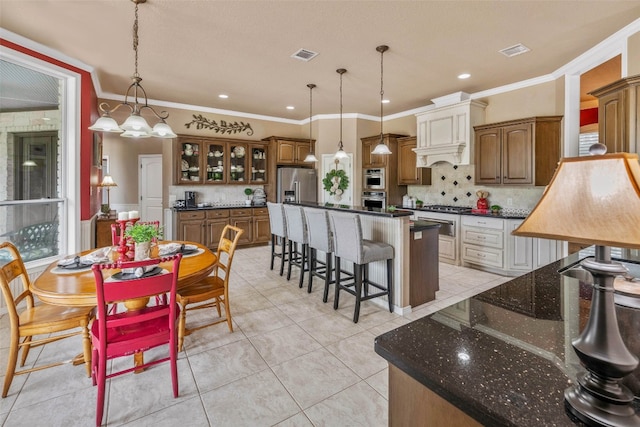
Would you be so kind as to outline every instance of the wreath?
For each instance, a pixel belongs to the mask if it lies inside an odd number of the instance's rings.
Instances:
[[[326,174],[325,178],[322,179],[324,190],[329,192],[330,195],[335,196],[341,196],[348,187],[349,182],[349,178],[344,170],[333,169]]]

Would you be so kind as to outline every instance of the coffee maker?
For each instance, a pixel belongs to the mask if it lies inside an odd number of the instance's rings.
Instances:
[[[196,198],[196,192],[194,191],[185,191],[185,202],[186,208],[193,208],[197,207]]]

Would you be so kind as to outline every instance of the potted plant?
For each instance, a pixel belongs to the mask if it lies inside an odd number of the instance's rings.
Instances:
[[[251,188],[245,188],[244,192],[247,196],[247,200],[245,202],[247,206],[251,206],[252,201],[251,198],[253,191]]]
[[[416,201],[416,208],[422,208],[424,203],[423,202],[422,200],[418,199]]]
[[[140,260],[149,258],[150,249],[150,245],[152,241],[162,237],[162,230],[154,224],[136,223],[137,224],[130,225],[126,228],[124,236],[129,239],[133,240],[135,244],[135,251],[134,260]]]
[[[496,215],[500,213],[501,207],[502,206],[497,205],[493,205],[490,207],[492,214]]]

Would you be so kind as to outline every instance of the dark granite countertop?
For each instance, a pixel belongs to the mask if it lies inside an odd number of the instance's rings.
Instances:
[[[409,209],[413,212],[421,212],[419,213],[430,212],[441,213],[453,215],[462,215],[475,216],[490,217],[502,219],[525,219],[528,215],[524,213],[513,212],[507,211],[501,211],[500,214],[493,214],[489,213],[487,214],[471,212],[472,211],[463,212],[459,213],[449,212],[442,212],[444,211],[430,209],[429,207],[424,207],[422,208],[415,208]]]
[[[569,418],[564,407],[564,391],[584,369],[570,344],[587,322],[592,287],[573,278],[562,275],[557,271],[578,263],[584,254],[576,253],[442,310],[379,336],[375,340],[375,351],[389,362],[484,425],[498,426],[573,426],[577,424]],[[640,310],[616,305],[616,312],[622,336],[631,351],[640,357]],[[640,366],[624,381],[636,396],[636,410],[640,410]]]
[[[380,216],[393,218],[400,217],[407,217],[413,215],[413,211],[401,209],[396,209],[392,211],[385,210],[374,208],[370,208],[358,206],[341,205],[333,204],[327,204],[304,202],[300,203],[288,203],[290,204],[294,204],[305,207],[321,208],[330,210],[355,213],[359,214]]]
[[[212,206],[208,206],[188,208],[181,208],[173,207],[172,209],[179,212],[186,211],[195,211],[208,210],[229,209],[252,208],[263,208],[267,206],[266,204],[256,204],[248,206],[248,205],[235,204],[235,205]]]

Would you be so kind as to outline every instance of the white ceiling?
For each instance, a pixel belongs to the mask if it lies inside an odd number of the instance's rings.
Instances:
[[[139,6],[139,71],[150,99],[298,120],[309,117],[309,83],[315,83],[313,113],[334,114],[339,111],[339,67],[349,70],[343,78],[344,112],[380,116],[380,56],[375,47],[385,43],[391,48],[384,55],[384,90],[391,103],[384,106],[385,116],[429,105],[431,99],[459,91],[474,93],[551,73],[640,17],[640,1],[303,1],[148,0]],[[44,45],[94,68],[103,93],[123,96],[134,70],[132,39],[134,3],[124,0],[0,0],[0,27]],[[497,51],[518,43],[526,45],[532,52],[510,58]],[[301,47],[319,53],[312,61],[304,62],[289,57]],[[456,76],[463,72],[471,73],[471,79],[459,80]],[[220,93],[229,94],[229,100],[218,99]],[[294,111],[285,110],[286,105],[296,106]]]

